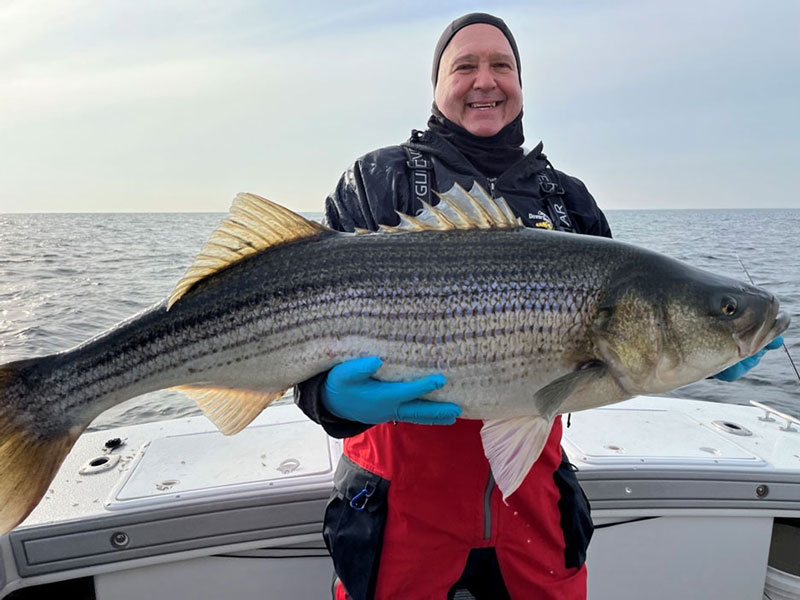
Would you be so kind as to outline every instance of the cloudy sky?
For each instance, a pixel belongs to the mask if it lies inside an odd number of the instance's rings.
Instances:
[[[541,141],[555,166],[584,180],[603,208],[800,207],[800,2],[789,0],[563,0],[483,3],[443,1],[300,2],[241,0],[0,0],[0,212],[191,211],[224,212],[237,191],[253,191],[300,211],[319,210],[325,196],[352,159],[372,149],[404,140],[412,128],[424,128],[431,102],[430,65],[432,50],[443,27],[453,18],[475,9],[503,16],[518,38],[523,69],[526,147]]]

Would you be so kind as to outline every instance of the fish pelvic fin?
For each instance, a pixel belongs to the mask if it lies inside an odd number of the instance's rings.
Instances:
[[[517,490],[540,455],[546,443],[553,425],[553,419],[546,419],[542,417],[517,417],[513,418],[485,421],[481,430],[481,435],[484,452],[488,460],[496,483],[503,496],[504,501]]]
[[[270,393],[239,389],[189,385],[184,385],[171,388],[181,392],[195,399],[199,407],[207,418],[225,435],[234,435],[243,429],[274,401],[282,397],[286,390]]]
[[[381,226],[380,231],[389,233],[430,230],[483,229],[515,229],[523,227],[522,221],[516,216],[503,198],[492,198],[476,181],[469,192],[456,183],[449,191],[442,194],[437,192],[440,201],[435,207],[424,203],[422,212],[414,217],[397,212],[401,222],[396,226]]]
[[[237,195],[232,204],[229,216],[224,219],[179,282],[169,298],[167,305],[167,310],[200,281],[252,255],[286,243],[314,237],[326,233],[334,233],[331,229],[319,223],[307,219],[286,208],[254,194],[242,193]]]
[[[14,405],[6,401],[11,387],[21,387],[19,374],[25,366],[40,360],[34,359],[0,366],[0,535],[5,534],[24,520],[37,505],[44,495],[62,463],[85,427],[76,426],[60,433],[46,434],[32,430],[30,414],[14,410]]]

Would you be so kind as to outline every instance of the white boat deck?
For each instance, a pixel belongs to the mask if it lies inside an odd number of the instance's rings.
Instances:
[[[291,403],[271,407],[260,415],[245,430],[234,436],[223,436],[211,422],[202,416],[128,426],[117,429],[87,432],[78,441],[63,464],[45,497],[20,527],[38,526],[50,523],[107,516],[115,512],[143,509],[228,494],[247,496],[298,485],[298,478],[329,489],[334,462],[340,452],[340,442],[328,439],[320,427],[310,421]],[[302,461],[293,471],[278,468],[289,458]],[[124,444],[110,452],[105,444],[116,437]],[[108,461],[93,468],[90,463]]]
[[[203,416],[84,434],[70,453],[44,499],[19,528],[0,539],[0,598],[17,588],[81,577],[93,577],[97,598],[171,597],[197,600],[220,597],[222,581],[229,598],[328,598],[331,570],[320,535],[322,515],[341,447],[291,404],[273,406],[237,436],[223,437]],[[562,442],[590,499],[597,528],[589,552],[589,591],[591,600],[647,598],[761,598],[773,521],[777,517],[800,518],[800,427],[785,431],[786,420],[763,421],[764,411],[755,408],[668,398],[642,397],[609,407],[573,414]],[[105,445],[116,437],[123,443],[111,450]],[[259,566],[253,571],[243,556]]]

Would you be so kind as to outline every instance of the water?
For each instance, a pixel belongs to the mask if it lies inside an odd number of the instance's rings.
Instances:
[[[0,363],[65,350],[167,297],[224,214],[0,214]],[[758,285],[765,286],[778,295],[784,308],[792,314],[793,324],[784,336],[791,355],[800,362],[800,278],[798,268],[799,241],[787,232],[800,232],[800,210],[732,210],[724,211],[609,211],[608,217],[616,238],[648,247],[709,270],[746,280],[737,258],[737,253]],[[757,369],[733,384],[709,379],[674,391],[675,396],[744,404],[757,399],[800,417],[800,387],[784,350],[768,352]],[[92,428],[103,428],[199,414],[194,403],[176,392],[162,391],[131,400],[100,416]]]

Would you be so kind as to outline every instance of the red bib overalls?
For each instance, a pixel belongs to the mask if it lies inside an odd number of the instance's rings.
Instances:
[[[507,591],[513,599],[582,600],[586,594],[585,552],[591,532],[588,505],[569,466],[562,458],[560,443],[563,425],[558,417],[543,452],[518,490],[504,502],[490,475],[488,462],[484,455],[480,437],[481,421],[459,419],[453,426],[429,426],[404,423],[379,425],[344,441],[344,455],[362,468],[387,480],[382,541],[375,546],[380,555],[365,557],[363,569],[378,568],[370,587],[378,600],[400,599],[404,600],[443,599],[462,573],[471,549],[494,548]],[[337,564],[337,573],[346,587],[352,579],[353,596],[372,597],[355,580],[359,575],[343,573]],[[358,548],[338,547],[334,540],[332,554],[336,564],[338,552],[359,552]],[[336,524],[326,526],[326,533],[336,536]],[[336,598],[346,597],[339,588]]]

